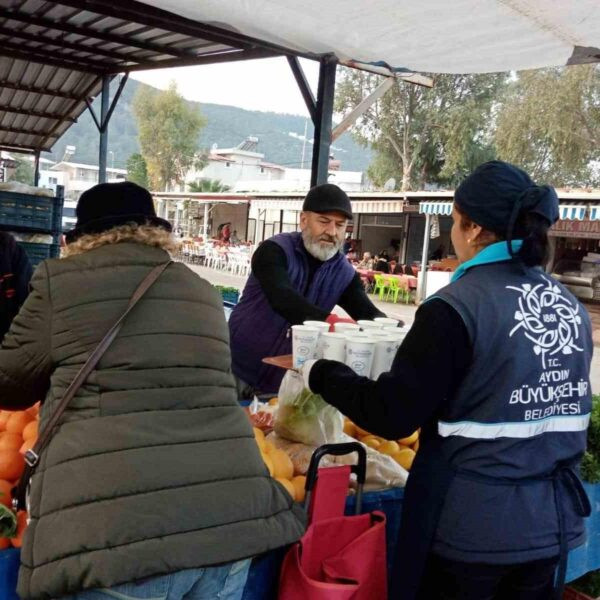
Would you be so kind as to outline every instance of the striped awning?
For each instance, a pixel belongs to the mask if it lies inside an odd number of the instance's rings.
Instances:
[[[419,203],[419,212],[422,214],[438,215],[445,216],[450,216],[452,213],[453,202],[443,201],[426,201]]]
[[[600,205],[590,205],[590,209],[589,218],[591,220],[600,220]]]
[[[587,205],[581,205],[559,204],[559,214],[561,220],[584,220],[586,215]]]

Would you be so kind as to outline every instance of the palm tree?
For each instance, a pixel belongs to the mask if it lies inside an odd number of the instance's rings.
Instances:
[[[226,192],[230,190],[230,186],[222,184],[220,180],[214,180],[206,178],[203,178],[189,184],[188,185],[188,191],[194,193],[213,193]]]

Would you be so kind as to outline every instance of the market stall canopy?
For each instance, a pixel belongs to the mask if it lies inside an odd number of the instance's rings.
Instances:
[[[132,1],[111,2],[104,0],[54,0],[0,0],[0,148],[29,151],[48,151],[86,108],[86,102],[100,93],[103,78],[134,71],[259,58],[282,54],[277,48],[266,42],[260,44],[248,38],[189,21],[179,16]]]
[[[355,66],[360,63],[413,72],[452,73],[478,73],[528,69],[600,61],[600,3],[596,0],[438,0],[357,0],[350,2],[343,0],[303,0],[265,0],[258,2],[243,0],[142,0],[147,4],[208,24],[270,42],[304,55],[334,54],[341,63]]]

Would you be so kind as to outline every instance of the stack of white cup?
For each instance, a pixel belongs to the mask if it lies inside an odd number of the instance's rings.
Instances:
[[[318,328],[305,325],[292,325],[292,332],[293,367],[297,369],[301,367],[308,360],[312,359],[317,351],[318,343],[320,332]]]

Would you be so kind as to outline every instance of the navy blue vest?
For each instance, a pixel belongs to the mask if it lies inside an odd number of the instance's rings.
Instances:
[[[558,555],[558,516],[552,482],[539,479],[550,474],[560,465],[577,465],[584,451],[591,407],[589,372],[593,349],[590,321],[587,312],[571,293],[539,268],[528,269],[512,261],[474,266],[459,279],[435,294],[461,314],[473,347],[473,362],[455,395],[444,406],[439,417],[438,434],[444,456],[459,474],[450,485],[438,524],[433,551],[451,560],[504,564],[519,563]],[[583,522],[570,502],[564,502],[565,529],[571,548],[584,542]],[[493,485],[492,478],[503,480],[530,480],[527,485]]]
[[[233,373],[242,380],[263,392],[277,393],[284,374],[284,370],[261,363],[264,357],[290,354],[292,350],[291,338],[288,334],[289,323],[271,308],[258,280],[251,274],[243,292],[240,302],[234,309],[229,320],[231,343]],[[269,240],[275,242],[284,250],[287,259],[289,279],[295,290],[316,306],[328,312],[334,308],[343,292],[348,286],[355,275],[355,271],[346,258],[339,252],[317,269],[310,284],[306,290],[308,271],[307,255],[300,232],[277,234]]]

